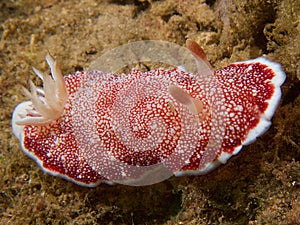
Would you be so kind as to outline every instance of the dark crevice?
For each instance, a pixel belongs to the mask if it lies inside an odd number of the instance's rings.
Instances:
[[[164,20],[167,24],[168,23],[171,17],[174,16],[182,16],[182,14],[181,14],[176,11],[175,12],[165,15],[161,17],[163,21]]]
[[[266,5],[261,9],[261,13],[260,13],[256,16],[258,17],[257,20],[260,21],[256,26],[257,27],[253,27],[253,31],[256,31],[253,33],[254,41],[255,45],[262,49],[263,53],[266,54],[268,53],[267,48],[268,39],[267,38],[264,32],[265,27],[269,25],[269,24],[273,24],[275,22],[277,13],[276,9],[276,5],[272,4],[268,5]]]
[[[293,85],[293,86],[288,89],[288,91],[284,97],[282,102],[282,106],[283,106],[290,103],[294,102],[297,97],[299,96],[300,92],[300,81],[296,81]]]
[[[207,0],[206,3],[208,5],[211,7],[216,3],[216,0]]]
[[[110,3],[121,5],[134,5],[136,6],[138,11],[143,11],[149,8],[150,7],[150,3],[147,1],[130,0],[111,0]]]
[[[75,71],[83,71],[84,70],[82,66],[78,65],[75,65],[74,67]]]

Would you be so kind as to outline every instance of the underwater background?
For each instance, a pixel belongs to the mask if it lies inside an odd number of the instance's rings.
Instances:
[[[299,224],[300,218],[300,34],[300,2],[291,0],[256,0],[252,1],[240,0],[160,0],[106,0],[102,1],[88,0],[81,1],[69,0],[62,1],[54,0],[12,0],[0,2],[0,178],[0,224],[143,224],[147,225],[158,224],[170,225],[179,224]],[[28,87],[28,80],[34,78],[37,85],[42,83],[32,74],[32,65],[42,71],[49,71],[44,57],[47,50],[57,59],[64,74],[71,74],[78,70],[84,70],[94,60],[101,56],[105,51],[126,43],[141,40],[164,40],[184,46],[187,38],[193,39],[202,46],[214,68],[219,69],[233,62],[251,59],[264,55],[281,64],[288,77],[282,87],[282,100],[273,118],[271,128],[253,144],[244,147],[240,153],[212,172],[203,176],[173,177],[165,181],[151,186],[135,187],[120,185],[111,186],[103,184],[95,188],[84,188],[62,179],[51,176],[41,171],[34,161],[22,152],[17,139],[13,136],[11,128],[11,115],[15,106],[25,100],[20,86]]]

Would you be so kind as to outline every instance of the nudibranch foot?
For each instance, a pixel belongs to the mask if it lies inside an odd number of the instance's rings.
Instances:
[[[25,96],[30,99],[32,104],[25,108],[20,112],[19,118],[16,122],[17,125],[41,125],[46,124],[58,118],[63,114],[64,108],[68,98],[67,90],[63,76],[56,61],[47,53],[46,56],[46,60],[51,70],[52,77],[47,74],[40,71],[33,67],[33,70],[38,77],[43,80],[43,89],[36,87],[30,79],[29,83],[30,87],[30,91],[23,87],[22,89]]]

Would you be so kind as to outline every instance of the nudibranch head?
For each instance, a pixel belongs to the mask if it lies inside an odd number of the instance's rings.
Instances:
[[[63,77],[55,61],[47,54],[46,59],[51,69],[52,77],[34,69],[35,73],[43,80],[44,90],[35,87],[30,81],[31,92],[24,90],[25,94],[30,100],[17,106],[13,114],[12,125],[14,134],[20,141],[22,150],[36,161],[44,171],[64,178],[84,186],[95,186],[100,183],[120,183],[134,185],[147,185],[161,181],[173,175],[178,176],[189,174],[205,174],[226,161],[233,155],[238,153],[243,146],[250,143],[267,130],[281,96],[280,87],[286,77],[278,64],[270,61],[263,57],[257,59],[232,64],[218,71],[213,70],[207,60],[204,51],[194,42],[189,40],[186,45],[196,59],[196,66],[202,73],[191,73],[177,68],[168,70],[160,69],[143,72],[134,69],[127,75],[116,75],[95,70],[80,72]]]

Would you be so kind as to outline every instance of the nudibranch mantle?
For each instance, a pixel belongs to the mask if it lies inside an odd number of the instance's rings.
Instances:
[[[51,69],[52,77],[34,69],[34,72],[44,81],[44,89],[36,88],[31,81],[31,92],[24,90],[25,95],[31,100],[19,104],[14,111],[12,119],[12,128],[15,135],[20,140],[22,150],[37,162],[44,171],[53,175],[62,177],[83,186],[93,187],[101,183],[111,184],[116,182],[132,185],[145,185],[159,182],[171,176],[194,175],[204,174],[224,163],[233,155],[237,154],[243,146],[251,143],[269,128],[271,119],[280,100],[281,94],[280,88],[286,77],[279,64],[270,61],[264,57],[232,64],[220,70],[213,71],[210,66],[202,49],[194,42],[190,41],[186,45],[204,66],[205,73],[211,71],[213,76],[202,76],[196,78],[197,74],[192,74],[178,68],[168,70],[160,69],[144,72],[133,69],[130,74],[116,75],[99,71],[84,71],[63,77],[55,61],[47,54],[46,59]]]

